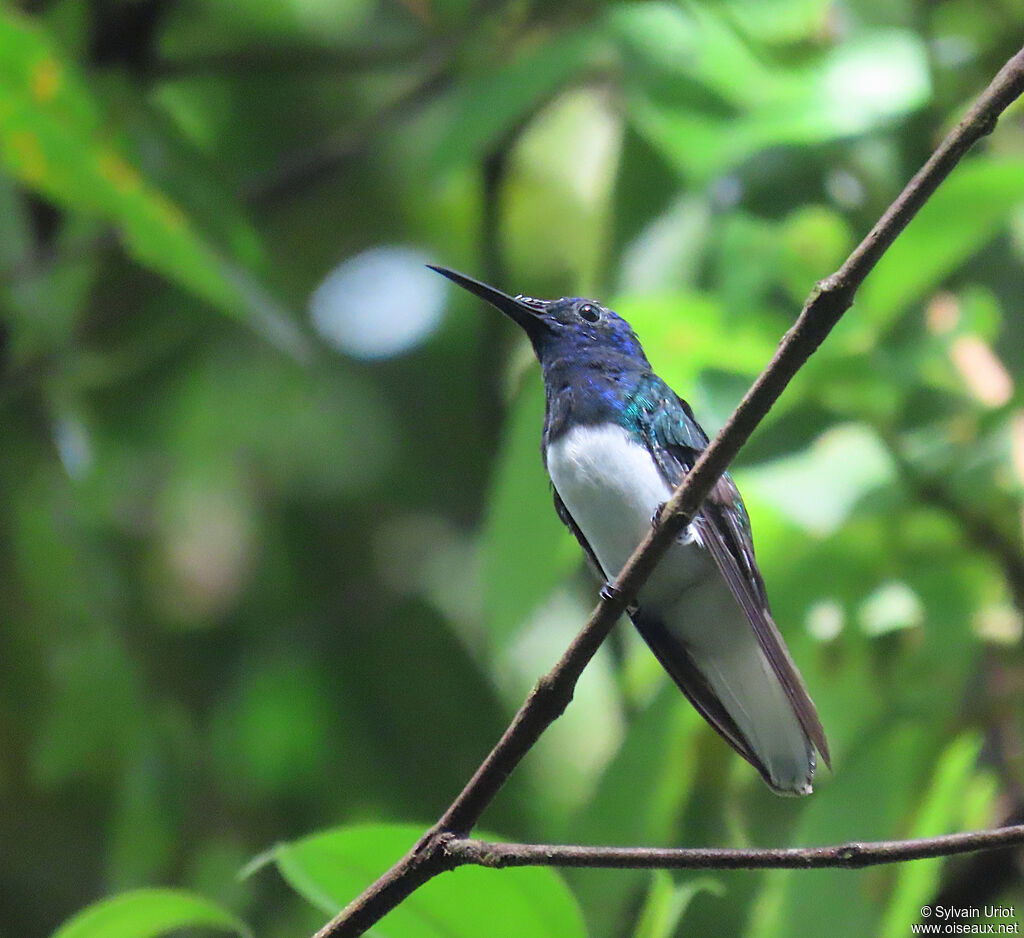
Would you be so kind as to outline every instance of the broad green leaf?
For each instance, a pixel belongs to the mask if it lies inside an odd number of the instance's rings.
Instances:
[[[971,732],[954,739],[939,758],[929,787],[923,798],[917,818],[907,837],[928,837],[955,832],[962,822],[965,794],[974,771],[983,740],[978,732]],[[879,934],[891,938],[908,934],[912,924],[920,918],[919,910],[936,894],[944,861],[941,857],[900,864],[897,868],[897,882],[880,927]]]
[[[808,70],[796,69],[788,73],[774,98],[752,110],[746,123],[739,131],[739,136],[759,145],[816,142],[864,133],[915,110],[927,102],[931,93],[927,52],[921,38],[908,30],[875,31],[863,38],[837,45]]]
[[[670,844],[694,776],[693,756],[693,732],[704,727],[696,712],[682,697],[675,686],[665,678],[661,690],[633,721],[618,751],[607,766],[593,795],[571,824],[571,831],[587,842]],[[644,776],[644,795],[639,801],[635,798],[637,777]],[[641,652],[650,654],[644,645]],[[652,754],[658,755],[652,763]]]
[[[662,672],[660,692],[632,721],[616,754],[607,765],[593,793],[559,836],[589,843],[672,845],[678,843],[679,821],[687,803],[697,767],[695,763],[696,736],[704,727],[703,721]],[[638,901],[647,877],[639,871],[613,870],[573,871],[571,881],[585,909],[594,934],[614,934]],[[660,669],[645,645],[638,652],[649,657],[654,667]]]
[[[446,126],[437,136],[437,145],[430,159],[431,165],[439,171],[475,161],[487,148],[496,144],[535,108],[568,82],[585,66],[595,46],[595,35],[591,29],[579,29],[571,34],[560,34],[551,37],[499,67],[483,71],[462,83],[456,90],[448,103]]]
[[[617,184],[622,118],[603,89],[572,87],[562,92],[531,119],[516,140],[515,149],[502,191],[502,237],[508,269],[531,271],[523,286],[533,289],[534,277],[552,272],[551,283],[560,283],[559,292],[567,292],[569,283],[578,285],[572,290],[589,295],[597,291],[590,285],[607,282],[607,234],[612,190]],[[586,141],[582,146],[566,145],[566,141]]]
[[[791,213],[777,228],[776,236],[781,238],[781,249],[779,253],[780,279],[793,301],[801,306],[815,283],[840,265],[853,244],[852,234],[846,220],[837,212],[823,205],[808,204]]]
[[[711,295],[681,291],[648,295],[627,295],[615,300],[612,305],[635,329],[651,359],[655,369],[671,386],[685,395],[701,371],[709,366],[742,374],[756,374],[772,356],[777,340],[762,318],[752,322],[737,322],[727,317],[720,303]]]
[[[941,285],[943,279],[979,250],[998,233],[1024,199],[1024,159],[998,159],[985,157],[971,160],[956,169],[924,206],[880,261],[860,290],[856,301],[858,316],[867,316],[881,325],[890,322],[907,307]]]
[[[196,228],[184,209],[145,177],[129,157],[108,126],[100,104],[72,63],[65,60],[44,31],[13,11],[0,6],[0,160],[5,168],[26,186],[35,189],[62,206],[94,215],[116,226],[129,253],[142,263],[228,314],[242,318],[273,341],[296,353],[305,345],[301,335],[251,275],[209,241]]]
[[[899,837],[899,821],[914,804],[922,766],[932,749],[937,730],[905,722],[891,726],[877,725],[867,729],[854,752],[834,753],[835,775],[807,801],[795,842],[810,845]],[[860,938],[877,933],[879,909],[864,887],[863,872],[836,870],[771,871],[766,877],[757,909],[750,919],[751,938],[821,933],[823,910],[827,910],[828,934],[841,938]]]
[[[233,932],[245,938],[251,934],[247,926],[234,916],[217,905],[201,897],[183,891],[167,889],[141,889],[99,901],[84,909],[64,924],[53,934],[52,938],[153,938],[174,930],[186,928],[203,928]]]
[[[821,535],[837,531],[864,496],[896,478],[891,460],[873,432],[862,425],[848,424],[828,430],[804,452],[748,469],[739,474],[743,491],[753,493],[776,507],[808,531]]]
[[[689,904],[696,895],[704,891],[720,896],[725,892],[719,881],[710,877],[696,877],[676,884],[668,872],[657,869],[652,876],[651,887],[640,914],[639,922],[634,933],[634,938],[672,938]]]
[[[639,132],[683,173],[697,181],[711,180],[763,149],[774,146],[816,143],[862,133],[921,107],[930,96],[927,60],[921,39],[906,31],[875,32],[858,41],[843,43],[810,65],[768,67],[726,21],[713,11],[694,5],[687,10],[693,18],[687,30],[678,24],[672,32],[660,27],[663,36],[674,35],[678,50],[668,68],[685,74],[737,109],[736,113],[718,113],[679,101],[671,83],[636,81],[628,113]],[[629,19],[650,17],[650,3],[630,7]],[[680,11],[679,20],[689,19]]]
[[[829,28],[830,18],[836,14],[830,0],[727,0],[722,5],[730,13],[730,21],[738,30],[742,30],[748,41],[780,43],[793,43],[801,41],[820,42],[822,33]]]
[[[772,89],[777,81],[771,69],[762,62],[717,11],[695,4],[685,6],[658,2],[619,4],[612,8],[607,18],[608,36],[620,46],[623,61],[645,65],[638,75],[653,80],[659,91],[667,90],[656,74],[661,72],[676,78],[686,76],[698,82],[728,103],[738,107],[761,98]],[[667,89],[675,100],[679,90],[669,85]]]
[[[537,868],[496,870],[467,866],[428,881],[367,933],[386,938],[506,938],[583,938],[585,932],[579,907],[560,877],[552,870]],[[268,854],[291,887],[329,916],[335,914],[391,866],[420,838],[425,828],[407,824],[370,824],[342,828],[280,845]]]
[[[574,540],[558,520],[553,504],[549,481],[545,473],[540,454],[540,444],[543,421],[543,390],[539,376],[531,369],[506,421],[504,438],[488,502],[488,512],[482,536],[482,555],[485,619],[487,629],[499,647],[507,642],[516,629],[566,575],[580,563],[581,553]]]
[[[698,112],[669,107],[638,92],[630,102],[628,114],[636,131],[678,172],[697,185],[733,168],[758,149],[739,135],[739,128],[733,125],[733,120],[716,120]]]

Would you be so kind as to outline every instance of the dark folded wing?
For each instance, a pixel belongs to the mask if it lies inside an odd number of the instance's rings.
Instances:
[[[749,521],[739,492],[727,472],[719,480],[692,523],[703,545],[709,552],[751,625],[759,644],[793,708],[801,727],[830,767],[830,755],[827,740],[815,707],[772,618],[763,580],[756,563]],[[652,415],[650,437],[647,444],[666,481],[674,488],[692,467],[708,440],[686,403],[666,386]]]

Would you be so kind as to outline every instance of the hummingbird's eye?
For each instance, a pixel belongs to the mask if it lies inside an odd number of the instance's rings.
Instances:
[[[578,310],[579,316],[589,322],[597,322],[600,317],[599,311],[593,305],[588,303],[580,306]]]

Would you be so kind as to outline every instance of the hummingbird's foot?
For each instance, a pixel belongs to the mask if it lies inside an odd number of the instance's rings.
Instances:
[[[657,507],[651,518],[651,524],[652,528],[656,528],[660,524],[667,502],[662,502]]]
[[[619,591],[611,582],[606,581],[602,586],[599,592],[601,599],[607,602],[613,602],[619,597]]]
[[[621,595],[621,591],[610,582],[606,581],[599,591],[601,599],[607,602],[613,602],[619,599]],[[628,615],[633,616],[639,608],[637,603],[634,601],[626,605],[625,610]]]

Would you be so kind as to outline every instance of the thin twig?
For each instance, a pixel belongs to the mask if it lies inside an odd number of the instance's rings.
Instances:
[[[659,848],[501,843],[455,838],[444,841],[444,851],[455,865],[471,864],[494,868],[521,866],[546,866],[590,868],[649,869],[753,869],[776,868],[812,869],[827,868],[859,868],[1024,844],[1024,823],[1004,828],[907,840],[859,842],[808,848]]]
[[[1024,48],[1008,62],[836,274],[820,282],[809,297],[795,325],[785,336],[772,360],[664,508],[660,522],[644,539],[556,666],[539,681],[491,753],[447,811],[408,854],[318,932],[316,938],[340,938],[360,935],[432,876],[457,864],[446,852],[445,845],[467,835],[520,760],[570,702],[577,679],[627,605],[651,573],[659,558],[693,517],[707,494],[793,377],[851,305],[856,289],[902,230],[975,141],[992,131],[999,114],[1024,91]],[[979,835],[971,849],[979,849],[1002,836],[998,830]]]

